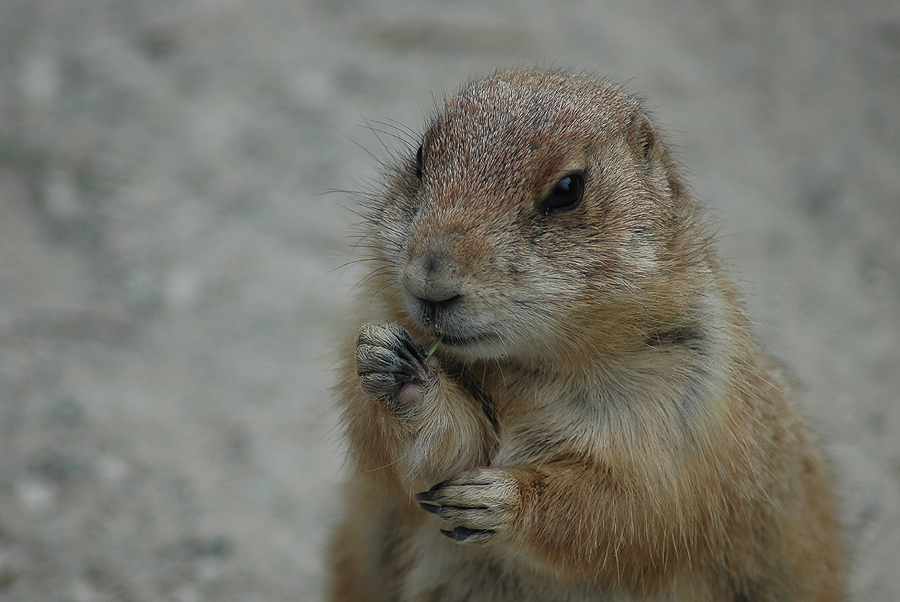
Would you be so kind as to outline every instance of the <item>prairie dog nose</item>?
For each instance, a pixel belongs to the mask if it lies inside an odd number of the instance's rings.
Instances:
[[[411,294],[424,301],[436,304],[452,301],[461,296],[463,291],[462,283],[457,274],[457,265],[432,253],[412,258],[406,267],[403,276],[404,285]]]

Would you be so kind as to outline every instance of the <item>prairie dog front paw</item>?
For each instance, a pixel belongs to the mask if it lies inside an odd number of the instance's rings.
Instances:
[[[422,509],[438,516],[449,524],[450,529],[441,529],[442,533],[460,544],[486,543],[506,536],[522,504],[522,498],[517,479],[507,471],[490,468],[478,468],[436,485],[426,492],[417,494],[415,498]]]
[[[373,398],[395,409],[404,407],[414,404],[421,399],[428,381],[427,350],[413,340],[410,334],[397,323],[383,322],[375,324],[366,324],[360,329],[357,340],[356,363],[361,386],[364,392]]]

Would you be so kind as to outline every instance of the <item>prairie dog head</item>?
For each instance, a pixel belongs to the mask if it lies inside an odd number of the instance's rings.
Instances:
[[[673,163],[639,104],[614,86],[585,77],[534,71],[509,71],[475,83],[448,101],[428,125],[420,143],[389,175],[387,188],[371,215],[369,236],[375,250],[377,291],[411,329],[427,336],[443,335],[444,350],[468,359],[516,359],[524,361],[573,356],[637,342],[690,303],[684,271],[695,246],[690,235],[695,211],[686,195]]]

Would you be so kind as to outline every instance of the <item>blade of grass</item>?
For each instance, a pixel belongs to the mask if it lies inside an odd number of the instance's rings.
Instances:
[[[428,351],[424,361],[427,362],[432,356],[443,339],[445,335],[440,334],[431,347]]]

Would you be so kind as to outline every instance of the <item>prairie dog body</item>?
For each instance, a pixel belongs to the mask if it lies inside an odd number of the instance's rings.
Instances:
[[[362,290],[359,317],[347,347],[338,390],[353,473],[348,487],[347,514],[331,546],[332,599],[336,601],[567,600],[827,601],[843,599],[841,535],[824,458],[795,407],[788,384],[754,340],[731,280],[719,263],[695,202],[688,194],[670,154],[639,104],[615,86],[584,77],[536,71],[509,71],[469,85],[433,118],[418,146],[389,171],[383,194],[369,206],[366,240],[373,269]],[[433,357],[424,349],[440,339]]]

